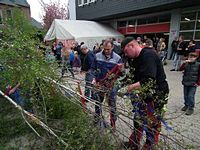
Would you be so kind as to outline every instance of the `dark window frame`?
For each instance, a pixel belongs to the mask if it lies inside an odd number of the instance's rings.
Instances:
[[[147,23],[147,18],[141,18],[137,19],[137,25],[146,25]]]
[[[193,30],[195,30],[195,27],[196,21],[181,21],[180,24],[180,31]],[[190,24],[188,23],[193,23],[193,28],[192,26],[189,28],[185,28],[187,26],[191,26],[186,24]],[[185,23],[185,27],[184,26]]]
[[[185,40],[189,40],[193,39],[195,32],[194,34],[194,30],[192,31],[180,31],[179,35],[183,35]],[[190,37],[186,36],[186,34],[188,34],[192,36]]]
[[[171,18],[171,15],[169,14],[165,14],[167,15],[162,15],[158,16],[158,23],[169,22],[170,22]]]
[[[196,20],[196,16],[198,11],[191,11],[193,12],[189,12],[183,13],[181,15],[181,21],[195,21]],[[196,14],[192,17],[194,18],[190,18],[189,14],[193,14],[191,13]],[[187,15],[188,13],[188,17]],[[185,16],[184,17],[184,15],[185,15]],[[187,18],[187,19],[186,20],[186,18]],[[188,19],[190,20],[187,20]]]
[[[130,26],[128,25],[135,26],[136,24],[136,19],[131,19],[133,20],[127,20],[127,25]],[[129,23],[132,22],[134,23]]]
[[[12,10],[11,9],[7,9],[6,12],[6,18],[8,19],[12,19]]]
[[[200,40],[200,34],[199,36],[200,30],[200,10],[195,10],[197,11],[185,12],[181,14],[180,30],[180,34],[185,33],[191,33],[192,38],[187,38],[186,36],[186,40],[190,40],[192,39],[198,41]],[[181,24],[185,23],[189,22],[187,23],[191,22],[195,23],[194,24],[193,28],[191,28],[187,30],[181,29]],[[193,14],[193,18],[190,19],[189,17],[185,19],[185,15],[184,17],[185,14]],[[194,15],[195,13],[195,17]],[[197,36],[198,34],[198,38]]]
[[[78,0],[78,7],[80,7],[84,5],[83,0]]]
[[[83,5],[88,5],[89,4],[89,0],[83,0]]]
[[[118,21],[117,24],[117,28],[127,27],[127,23],[129,22],[126,21]],[[121,25],[121,24],[125,24],[126,25]]]
[[[146,23],[149,24],[153,24],[158,23],[158,17],[156,16],[152,17],[147,18]]]

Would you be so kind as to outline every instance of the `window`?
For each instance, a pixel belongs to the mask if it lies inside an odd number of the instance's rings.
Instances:
[[[83,0],[84,4],[85,5],[89,4],[89,0]]]
[[[117,21],[117,25],[118,29],[120,27],[126,27],[127,23],[127,21],[119,21],[118,23]]]
[[[83,0],[78,0],[78,4],[79,8],[81,6],[83,6]]]
[[[3,22],[3,14],[1,9],[0,11],[0,24],[4,23]]]
[[[199,41],[200,37],[200,31],[196,31],[198,32],[195,32],[195,39],[198,39]]]
[[[148,19],[144,18],[142,19],[138,19],[138,25],[146,24],[146,20]]]
[[[95,0],[89,0],[89,3],[93,3],[97,1]]]
[[[135,26],[135,22],[137,21],[133,20],[128,20],[128,26]]]
[[[188,21],[186,22],[181,22],[180,26],[180,30],[194,30],[195,26],[195,21]]]
[[[150,17],[152,18],[148,18],[147,21],[148,24],[157,23],[158,21],[158,17]]]
[[[196,26],[196,30],[200,30],[200,19],[198,19],[197,22]]]
[[[196,22],[196,30],[200,30],[200,12],[199,10]]]
[[[12,14],[11,10],[6,10],[7,19],[11,19],[12,18]]]
[[[184,36],[185,38],[185,40],[189,40],[194,39],[194,40],[198,39],[199,41],[200,37],[200,15],[198,11],[194,12],[190,12],[184,13],[181,15],[180,30],[180,34]]]
[[[170,22],[171,16],[169,15],[161,15],[163,16],[159,16],[158,20],[159,18],[159,22]]]
[[[189,12],[191,13],[186,13],[182,14],[181,19],[181,21],[187,21],[196,20],[196,12]]]
[[[153,24],[163,22],[170,22],[171,17],[170,14],[167,14],[159,16],[154,16],[147,18],[142,18],[137,20],[137,24],[140,25],[149,24]]]
[[[183,35],[185,40],[189,40],[193,39],[193,36],[194,32],[193,31],[191,32],[180,32],[180,35]]]
[[[200,20],[200,10],[198,13],[197,19]]]
[[[89,5],[90,3],[94,3],[98,0],[78,0],[78,6],[80,7],[85,5]]]

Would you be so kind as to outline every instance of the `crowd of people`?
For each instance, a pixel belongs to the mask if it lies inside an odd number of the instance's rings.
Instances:
[[[127,37],[122,41],[118,41],[114,38],[103,40],[102,43],[96,43],[91,51],[84,42],[78,43],[74,42],[73,46],[69,48],[65,47],[62,42],[54,43],[51,50],[47,52],[46,56],[48,61],[52,61],[54,56],[57,61],[58,65],[61,70],[61,77],[64,77],[65,72],[69,71],[72,78],[75,78],[74,72],[78,72],[85,75],[85,89],[84,94],[86,98],[86,102],[90,100],[96,102],[95,109],[94,122],[97,126],[101,124],[102,112],[102,103],[107,96],[110,111],[110,124],[114,131],[116,127],[117,116],[116,97],[119,90],[122,86],[128,86],[125,95],[132,95],[131,98],[135,100],[132,101],[134,116],[133,122],[134,126],[134,130],[129,138],[129,142],[125,143],[126,146],[133,149],[140,149],[140,144],[142,137],[143,130],[146,128],[146,141],[143,148],[148,150],[155,149],[155,147],[158,143],[158,139],[161,128],[161,124],[164,113],[163,107],[167,104],[168,99],[169,89],[163,65],[166,65],[167,49],[164,38],[157,39],[159,38],[150,39],[146,37],[143,38],[139,37],[135,39],[131,37]],[[194,111],[195,101],[195,95],[196,89],[200,84],[200,65],[199,52],[194,40],[191,40],[188,45],[184,40],[185,37],[181,36],[173,41],[171,45],[172,51],[170,57],[173,61],[173,67],[170,71],[182,71],[184,70],[182,82],[184,86],[184,107],[180,110],[186,111],[186,115],[192,115]],[[132,83],[120,86],[115,86],[115,81],[124,75],[124,71],[126,68],[132,76],[127,78],[131,80]],[[8,90],[10,95],[14,93],[19,85],[17,85],[16,89]],[[139,89],[143,89],[140,94],[134,92]],[[17,101],[21,106],[21,101]],[[94,90],[94,87],[99,88]]]
[[[64,76],[65,70],[68,70],[74,79],[74,71],[78,71],[85,74],[85,97],[96,102],[94,120],[95,124],[99,124],[102,116],[102,110],[101,105],[105,98],[105,95],[108,99],[108,104],[110,108],[110,124],[114,130],[116,126],[117,115],[116,110],[116,99],[117,93],[120,88],[119,86],[114,86],[113,82],[119,77],[123,75],[121,68],[125,68],[129,65],[129,73],[135,76],[131,78],[132,84],[127,85],[128,89],[126,94],[131,92],[134,96],[134,99],[142,99],[142,103],[136,103],[139,111],[135,111],[134,116],[134,130],[129,139],[127,146],[134,149],[139,149],[140,142],[142,138],[142,134],[145,126],[149,127],[146,133],[147,136],[146,141],[143,147],[146,149],[154,149],[154,147],[158,142],[158,138],[161,128],[161,124],[163,116],[163,109],[168,100],[169,89],[163,65],[167,64],[166,60],[168,52],[164,38],[156,38],[150,39],[144,36],[144,38],[138,37],[135,39],[131,37],[127,37],[122,42],[118,41],[114,38],[103,40],[102,43],[96,43],[91,51],[83,41],[79,45],[76,41],[70,49],[65,48],[61,42],[52,46],[52,51],[56,57],[58,63],[62,70],[62,76]],[[184,107],[180,110],[186,111],[186,115],[191,115],[194,111],[196,87],[200,85],[200,72],[199,53],[196,51],[197,47],[194,40],[192,40],[188,43],[184,41],[184,37],[180,36],[179,38],[175,38],[171,45],[172,52],[169,58],[173,60],[173,67],[171,71],[184,71],[183,77],[184,93]],[[134,90],[147,87],[149,87],[145,91],[145,96],[141,94],[141,95],[134,94]],[[106,88],[107,92],[100,90],[93,90],[94,85],[99,87],[102,86]],[[108,77],[114,72],[115,77]]]

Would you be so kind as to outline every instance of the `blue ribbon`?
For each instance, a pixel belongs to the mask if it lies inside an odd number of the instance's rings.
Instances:
[[[141,109],[143,106],[142,102],[132,102],[132,104],[135,109],[134,108],[132,112],[135,113],[137,113],[142,116],[144,115],[144,113]],[[157,115],[156,118],[162,122],[165,127],[167,131],[172,131],[172,126],[171,128],[168,124],[161,116]],[[136,94],[132,93],[125,93],[126,96],[132,99],[137,99],[138,97]],[[148,104],[150,103],[147,103],[147,108],[149,112],[153,113],[155,112],[153,108]],[[145,125],[145,121],[144,123],[144,131],[148,131],[147,127]]]

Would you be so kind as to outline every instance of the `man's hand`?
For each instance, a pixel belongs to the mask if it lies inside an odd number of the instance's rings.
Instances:
[[[128,92],[131,92],[133,90],[141,87],[140,82],[137,82],[128,86]]]
[[[96,80],[94,78],[92,81],[92,84],[96,84]]]
[[[18,87],[19,89],[20,84],[21,83],[17,82],[17,85],[9,91],[9,95],[14,93],[15,92]]]
[[[85,74],[85,71],[80,71],[80,74],[83,75]]]
[[[186,60],[182,63],[187,63],[191,62],[191,60]]]
[[[178,51],[181,51],[183,49],[181,48],[177,48]]]
[[[133,88],[134,90],[133,84],[132,84],[128,86],[128,93],[132,92]]]
[[[17,89],[20,85],[20,83],[18,81],[16,87],[17,85]]]

